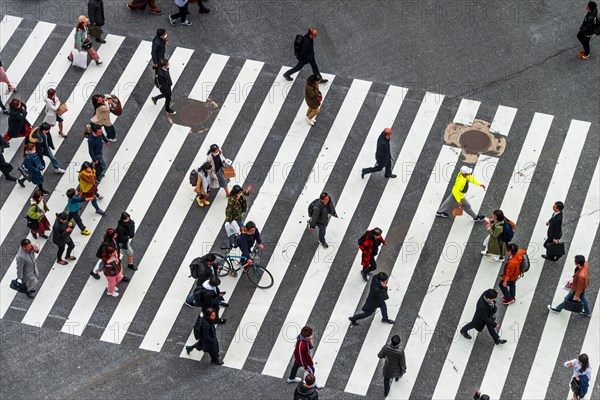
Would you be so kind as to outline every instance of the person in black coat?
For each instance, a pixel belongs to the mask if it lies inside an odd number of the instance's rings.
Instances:
[[[165,112],[170,115],[174,115],[177,113],[169,107],[171,106],[172,88],[172,82],[169,71],[169,63],[168,59],[164,59],[160,61],[161,67],[157,72],[157,83],[161,94],[152,98],[153,103],[156,105],[158,99],[165,98]]]
[[[388,319],[387,308],[385,301],[389,298],[388,293],[387,282],[389,277],[387,273],[381,272],[372,277],[368,296],[362,308],[362,312],[348,318],[353,325],[359,325],[358,320],[366,318],[374,314],[377,308],[381,308],[382,322],[392,324],[396,321]]]
[[[68,264],[68,262],[62,259],[62,255],[67,245],[66,258],[68,260],[76,260],[76,257],[71,255],[72,250],[74,249],[75,245],[71,237],[71,233],[73,229],[72,223],[68,222],[68,217],[67,213],[63,212],[55,215],[57,218],[54,224],[52,234],[53,243],[57,245],[58,249],[57,254],[57,263],[64,265]]]
[[[104,10],[103,0],[89,0],[88,5],[88,15],[90,22],[90,26],[88,30],[89,35],[95,38],[97,42],[102,43],[106,43],[105,39],[102,36],[103,32],[102,27],[105,23]]]
[[[117,225],[117,238],[121,255],[127,257],[128,264],[128,268],[129,268],[135,271],[137,268],[133,263],[133,258],[134,252],[130,242],[134,238],[135,234],[135,224],[127,212],[123,212]]]
[[[596,28],[598,13],[597,4],[593,1],[589,1],[586,7],[586,14],[583,21],[579,31],[577,37],[581,44],[582,44],[583,48],[578,55],[579,58],[588,60],[590,57],[590,40],[593,35]]]
[[[203,283],[212,277],[218,275],[218,270],[223,267],[217,263],[215,254],[209,253],[204,256],[194,259],[189,267],[195,268],[195,278],[194,285],[187,297],[184,304],[191,308],[196,308],[195,293],[197,287],[201,287]]]
[[[13,181],[14,183],[18,179],[10,174],[13,169],[12,165],[4,159],[4,154],[3,156],[4,149],[9,147],[9,143],[3,138],[5,137],[0,136],[0,171],[4,176],[7,181]]]
[[[473,339],[468,333],[468,330],[475,328],[480,333],[486,326],[496,345],[497,344],[503,344],[507,342],[506,340],[500,338],[496,331],[500,326],[495,319],[495,315],[497,311],[496,300],[498,294],[496,290],[492,289],[487,289],[477,301],[476,310],[472,321],[461,328],[460,332],[462,336],[468,339]]]
[[[553,214],[549,221],[545,224],[548,228],[547,233],[547,238],[545,242],[544,241],[544,246],[547,250],[547,254],[542,254],[542,257],[551,261],[558,261],[560,258],[560,256],[552,255],[548,255],[548,245],[552,243],[558,243],[560,238],[562,237],[562,225],[563,217],[562,210],[564,209],[564,205],[562,201],[557,201],[553,206]]]
[[[186,353],[189,355],[193,349],[199,350],[209,354],[211,358],[211,363],[218,365],[223,365],[223,361],[219,359],[219,345],[217,337],[215,323],[216,325],[217,315],[214,309],[208,308],[202,311],[203,316],[199,315],[194,327],[194,334],[197,341],[193,346],[186,346]]]
[[[361,172],[361,178],[368,174],[381,171],[385,168],[385,178],[395,178],[398,176],[392,173],[392,163],[390,143],[390,139],[393,133],[390,128],[385,128],[383,132],[380,135],[377,142],[376,157],[376,166],[369,168],[363,168]]]
[[[338,217],[332,200],[327,193],[323,192],[320,196],[319,201],[314,205],[311,218],[309,222],[309,229],[313,230],[318,227],[319,233],[319,243],[325,248],[329,247],[325,237],[326,233],[326,229],[329,221],[329,214],[336,218]]]
[[[213,276],[197,286],[194,292],[194,301],[197,306],[201,306],[203,308],[213,308],[217,314],[216,323],[219,324],[225,324],[227,320],[219,317],[220,305],[227,309],[230,305],[225,302],[223,297],[226,292],[221,292],[218,286],[222,283],[218,276]]]
[[[15,138],[27,136],[31,131],[31,124],[27,120],[27,106],[18,99],[12,99],[10,103],[10,107],[8,121],[8,129],[4,137],[7,142]]]
[[[298,62],[296,66],[284,73],[285,80],[293,81],[291,75],[301,70],[306,64],[311,64],[313,75],[321,77],[315,58],[314,47],[314,40],[318,34],[317,29],[311,27],[303,38],[297,56]],[[319,83],[323,84],[329,81],[326,79],[321,79]]]
[[[153,39],[151,53],[153,65],[155,84],[158,88],[157,74],[161,61],[165,58],[166,46],[168,43],[166,39],[167,38],[167,34],[165,29],[159,28],[161,29],[157,29],[156,35]]]

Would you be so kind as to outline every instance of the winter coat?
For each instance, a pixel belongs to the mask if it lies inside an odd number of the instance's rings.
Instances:
[[[17,278],[22,280],[26,282],[30,280],[34,277],[38,277],[39,273],[36,259],[34,251],[32,250],[29,252],[25,251],[21,246],[16,256],[17,274]]]
[[[372,230],[366,232],[365,240],[358,246],[362,253],[361,264],[365,268],[370,266],[374,257],[378,254],[378,249],[381,244],[386,244],[385,240],[381,236],[379,239],[375,239],[375,236]]]
[[[215,266],[214,268],[212,264],[210,264],[206,261],[205,256],[199,257],[193,260],[191,264],[196,264],[200,266],[197,269],[197,281],[201,286],[204,282],[212,277],[217,275]]]
[[[220,291],[217,286],[216,288],[210,286],[208,279],[199,286],[197,286],[193,293],[195,302],[197,306],[201,306],[203,308],[213,308],[218,314],[219,307],[219,303],[222,298],[220,295]]]
[[[304,382],[300,382],[296,388],[294,394],[294,399],[311,400],[318,400],[318,392],[315,385],[307,386]]]
[[[238,199],[235,195],[228,196],[228,203],[225,210],[226,216],[226,222],[233,222],[234,220],[239,222],[243,221],[243,213],[246,211],[247,207],[246,195],[242,194]]]
[[[595,28],[595,24],[594,23],[596,18],[598,18],[598,11],[596,8],[595,10],[588,12],[587,12],[585,16],[581,26],[580,27],[580,32],[584,35],[588,36],[592,36],[594,33]]]
[[[469,182],[479,186],[480,182],[475,179],[471,173],[465,177],[460,171],[456,176],[452,191],[452,193],[457,203],[463,201],[465,194],[468,190],[468,184]]]
[[[202,337],[203,351],[207,353],[213,353],[219,354],[219,345],[216,333],[215,323],[211,322],[208,317],[203,317],[201,323],[201,328]]]
[[[45,111],[46,115],[43,121],[51,125],[55,125],[57,122],[57,111],[61,104],[61,102],[56,94],[53,99],[46,97],[45,100]]]
[[[9,107],[8,127],[7,131],[7,135],[11,138],[16,138],[20,135],[24,133],[26,129],[26,125],[30,125],[26,118],[27,116],[27,108],[25,104],[21,102],[21,107],[17,108]]]
[[[405,357],[404,350],[398,346],[394,346],[390,344],[386,344],[381,350],[378,355],[380,359],[384,358],[385,360],[383,368],[383,376],[385,379],[400,378],[405,374],[406,370],[406,361]]]
[[[31,172],[32,176],[32,180],[31,180],[33,184],[38,185],[43,184],[44,180],[42,173],[44,166],[37,153],[27,153],[23,161],[23,164],[27,170]]]
[[[128,249],[128,244],[130,240],[134,238],[135,232],[135,225],[134,221],[130,219],[127,223],[120,220],[117,225],[117,240],[120,248],[124,249]]]
[[[87,170],[84,170],[79,173],[79,181],[80,191],[82,194],[90,192],[95,185],[96,187],[97,183],[95,169],[92,168],[92,172],[88,172]]]
[[[55,221],[52,231],[52,237],[53,243],[58,246],[65,245],[70,242],[72,242],[71,236],[71,232],[67,232],[68,222],[67,221],[63,222],[58,218]]]
[[[330,196],[327,206],[322,201],[318,201],[313,208],[313,213],[310,222],[310,227],[314,228],[318,225],[328,225],[329,219],[329,215],[336,215],[335,207],[333,201]]]
[[[562,237],[562,228],[563,214],[562,212],[558,212],[550,218],[548,222],[547,237],[550,241],[555,239],[558,240]]]
[[[103,104],[97,107],[95,111],[95,115],[92,117],[91,122],[97,125],[104,126],[113,126],[110,117],[110,105],[108,101],[109,100],[105,100]]]
[[[502,280],[510,281],[516,281],[519,277],[521,264],[523,259],[523,255],[527,253],[525,249],[519,249],[517,253],[513,256],[507,257],[503,263]]]
[[[311,351],[314,346],[311,339],[303,336],[299,335],[296,342],[294,352],[294,357],[295,363],[302,366],[306,372],[309,368],[313,368],[314,364],[311,355]]]
[[[166,44],[166,40],[162,39],[157,34],[154,38],[152,42],[152,48],[151,52],[153,64],[157,65],[159,69],[161,60],[165,59]]]
[[[68,211],[71,212],[76,213],[79,211],[81,202],[86,202],[87,200],[86,199],[79,196],[72,196],[74,197],[68,198]]]
[[[261,244],[262,243],[259,230],[255,227],[255,233],[252,235],[248,234],[246,228],[242,227],[240,231],[240,237],[239,235],[238,245],[242,253],[242,255],[245,259],[250,258],[250,254],[255,243]]]
[[[88,5],[88,15],[91,25],[103,26],[105,23],[103,0],[89,0]]]
[[[107,142],[107,139],[102,135],[97,136],[91,133],[88,137],[88,148],[89,154],[93,162],[97,161],[103,157],[103,142]]]
[[[27,215],[29,218],[37,221],[41,221],[49,210],[48,206],[44,200],[40,201],[40,203],[37,203],[32,200],[31,201],[30,206],[28,210]]]
[[[378,277],[374,276],[371,280],[370,288],[369,293],[365,302],[362,308],[362,311],[372,313],[374,313],[378,307],[388,299],[389,299],[388,290],[386,287],[383,287]]]
[[[310,38],[308,33],[303,37],[297,57],[298,60],[302,62],[308,63],[313,60],[314,60],[315,56],[314,49],[314,40]]]
[[[309,108],[314,109],[318,109],[321,105],[322,97],[323,97],[318,87],[312,85],[307,82],[305,88],[305,100]]]
[[[376,161],[377,165],[382,166],[386,166],[391,160],[391,156],[390,139],[386,138],[386,133],[382,132],[379,137],[377,141],[376,157]]]
[[[43,165],[45,165],[43,158],[44,156],[49,157],[50,149],[54,149],[53,141],[50,132],[44,134],[39,127],[35,127],[31,132],[24,140],[24,145],[30,144],[34,144],[37,153],[39,158]]]
[[[496,300],[493,301],[492,305],[485,299],[485,292],[478,300],[476,306],[476,310],[472,322],[476,323],[474,327],[477,331],[481,332],[486,325],[488,326],[495,327],[496,325],[495,315],[497,311]]]
[[[507,247],[507,243],[502,240],[501,237],[504,227],[504,221],[499,221],[495,220],[491,222],[490,226],[487,230],[489,234],[489,239],[487,251],[488,254],[503,256],[505,255]]]
[[[159,88],[162,94],[167,95],[165,96],[170,96],[172,92],[171,88],[172,86],[172,82],[169,70],[161,67],[157,71],[157,80]]]
[[[577,267],[573,276],[573,281],[571,290],[573,290],[578,298],[581,293],[586,290],[590,283],[589,270],[589,266],[587,261],[582,268]]]
[[[222,168],[217,169],[217,166],[215,162],[214,158],[212,154],[208,154],[207,157],[206,161],[210,163],[212,167],[212,175],[214,175],[213,179],[217,179],[216,174]],[[218,156],[220,158],[222,166],[224,167],[227,161],[227,160],[221,152]],[[218,179],[216,188],[220,187],[218,185]]]

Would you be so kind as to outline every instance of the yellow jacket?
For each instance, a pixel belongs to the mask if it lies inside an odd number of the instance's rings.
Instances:
[[[460,202],[464,199],[465,195],[463,191],[468,182],[472,183],[479,186],[481,184],[473,176],[472,174],[467,175],[465,178],[462,173],[459,172],[455,180],[454,185],[452,189],[452,193],[456,201]]]

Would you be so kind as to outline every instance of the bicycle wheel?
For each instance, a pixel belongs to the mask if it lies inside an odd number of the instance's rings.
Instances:
[[[273,278],[270,272],[264,268],[258,265],[253,265],[252,267],[247,269],[246,274],[251,283],[257,287],[262,289],[266,289],[272,287],[274,282]]]
[[[222,277],[227,275],[232,268],[233,268],[232,264],[230,260],[224,256],[217,253],[213,253],[216,257],[216,258],[215,262],[222,267],[218,271],[218,275]]]

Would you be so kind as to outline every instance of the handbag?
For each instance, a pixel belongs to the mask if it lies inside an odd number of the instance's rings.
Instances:
[[[550,243],[546,245],[547,255],[553,257],[561,257],[565,255],[566,254],[564,241],[563,243],[558,242],[560,243]]]
[[[119,117],[122,113],[122,104],[119,99],[115,96],[111,94],[112,102],[112,103],[110,107],[110,112],[115,115]]]
[[[222,168],[224,176],[227,179],[234,178],[236,175],[235,170],[233,166],[227,166],[229,167],[224,167]]]
[[[453,209],[452,214],[455,217],[464,215],[463,214],[463,209],[462,207],[458,207]]]
[[[64,113],[68,111],[68,108],[66,104],[65,103],[61,103],[58,108],[56,112],[56,113],[58,116],[62,116]]]
[[[94,197],[97,192],[98,192],[98,188],[96,185],[92,187],[88,192],[82,193],[82,197],[86,198],[93,197]]]
[[[578,380],[573,377],[570,383],[570,385],[572,392],[578,396],[579,396],[580,390],[580,384]]]
[[[565,300],[565,304],[564,309],[571,312],[577,313],[581,313],[583,309],[583,304],[581,301],[577,300]]]
[[[31,230],[35,230],[39,228],[39,221],[31,218],[28,216],[24,217],[27,219],[27,227]]]
[[[88,50],[92,48],[92,42],[90,38],[88,37],[86,37],[83,42],[82,45],[82,49],[84,50]]]
[[[29,169],[23,164],[21,164],[18,168],[18,170],[23,177],[24,178],[28,181],[31,181],[32,179],[32,175],[33,175]]]

